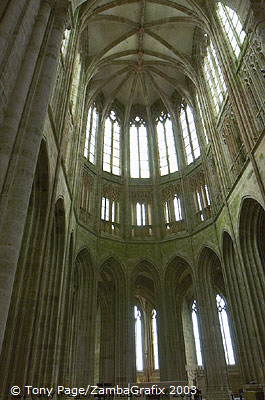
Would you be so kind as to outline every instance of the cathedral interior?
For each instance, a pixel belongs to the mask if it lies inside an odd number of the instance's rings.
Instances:
[[[136,384],[148,387],[153,384],[198,387],[203,400],[260,400],[265,398],[265,136],[265,0],[0,0],[0,351],[0,399],[33,398],[33,393],[25,393],[26,384],[35,388],[84,387],[88,385],[125,386]],[[146,397],[151,400],[164,396]]]

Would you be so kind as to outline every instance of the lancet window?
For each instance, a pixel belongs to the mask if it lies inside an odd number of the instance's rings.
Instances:
[[[114,111],[111,111],[105,122],[104,134],[103,157],[103,170],[111,173],[115,175],[120,175],[120,124]]]
[[[177,158],[175,141],[173,131],[172,122],[168,113],[162,112],[158,118],[157,117],[156,126],[157,137],[159,156],[159,162],[160,174],[161,176],[166,175],[170,173],[176,172],[178,169],[178,163]]]

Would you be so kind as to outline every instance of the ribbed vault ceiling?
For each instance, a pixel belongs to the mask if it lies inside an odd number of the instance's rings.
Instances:
[[[110,102],[115,98],[124,105],[131,104],[150,105],[160,98],[166,103],[175,91],[182,96],[187,96],[189,80],[196,81],[196,69],[194,65],[194,38],[195,29],[207,27],[207,20],[203,11],[198,5],[198,1],[190,0],[117,0],[113,1],[103,0],[89,1],[82,6],[81,19],[81,28],[86,34],[88,51],[90,59],[88,74],[88,80],[91,96],[96,97],[99,93],[103,93],[106,100]]]

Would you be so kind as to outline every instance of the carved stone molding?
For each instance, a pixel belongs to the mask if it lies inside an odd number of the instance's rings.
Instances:
[[[143,191],[138,190],[140,191],[132,191],[130,194],[130,196],[132,200],[138,202],[136,201],[143,202],[150,202],[152,201],[153,193],[150,189],[150,191]]]
[[[117,187],[112,184],[107,184],[103,186],[103,196],[113,201],[118,201],[120,198],[120,188]]]
[[[176,184],[171,184],[163,188],[162,188],[161,192],[161,196],[162,202],[165,202],[169,200],[174,198],[177,193],[178,195],[182,192],[180,183],[174,183]]]

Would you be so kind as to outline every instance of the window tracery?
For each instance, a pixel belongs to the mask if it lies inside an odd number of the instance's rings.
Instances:
[[[233,365],[235,364],[235,360],[232,342],[231,334],[229,325],[229,321],[227,311],[227,305],[225,299],[220,294],[216,294],[216,301],[219,319],[220,326],[222,335],[223,345],[225,354],[226,362],[229,365]]]
[[[217,12],[221,22],[224,31],[229,41],[235,55],[238,58],[240,54],[242,45],[243,45],[246,35],[245,31],[244,31],[241,23],[236,12],[229,7],[224,5],[219,1],[217,7]]]
[[[109,114],[105,121],[104,133],[103,156],[103,170],[107,172],[111,173],[115,175],[120,175],[120,124],[117,118],[116,112],[112,110]]]
[[[182,133],[184,144],[186,159],[188,165],[197,159],[200,155],[200,148],[197,134],[194,119],[192,110],[190,106],[186,104],[182,104],[180,115],[180,120],[182,129]]]
[[[91,198],[93,187],[93,180],[92,175],[88,174],[86,170],[84,170],[82,174],[81,188],[80,203],[80,217],[85,223],[89,223],[91,216],[91,210],[92,206],[91,202]]]
[[[161,197],[164,215],[165,226],[168,233],[176,233],[185,230],[184,220],[182,200],[182,192],[180,184],[172,184],[163,188],[161,193]]]
[[[157,309],[151,308],[151,304],[142,298],[143,302],[143,307],[136,305],[134,307],[135,336],[135,346],[136,364],[136,368],[137,372],[144,373],[147,378],[151,376],[153,372],[159,370],[158,336],[157,325]]]
[[[153,353],[154,365],[154,369],[157,370],[159,369],[159,363],[158,348],[158,344],[157,325],[157,312],[154,308],[152,311],[152,337]]]
[[[206,81],[210,90],[210,93],[213,99],[214,111],[218,114],[220,110],[224,100],[227,89],[223,76],[216,52],[211,41],[208,47],[207,46],[207,51],[206,56],[204,62],[204,70]]]
[[[139,371],[143,371],[143,350],[142,323],[142,315],[140,309],[136,306],[134,306],[135,329],[135,341],[136,361],[136,370]]]
[[[103,195],[101,201],[101,229],[106,232],[112,234],[119,234],[120,218],[120,208],[119,195],[117,192],[118,189],[112,187],[112,185],[106,185],[103,189]]]
[[[193,187],[193,194],[196,211],[196,216],[197,222],[202,222],[209,218],[211,215],[211,200],[209,191],[208,186],[205,180],[205,177],[203,173],[199,173],[192,177],[190,182],[192,187]]]
[[[199,113],[201,123],[203,132],[203,135],[205,139],[206,144],[210,143],[209,142],[209,139],[205,125],[204,120],[204,114],[203,114],[201,105],[199,99],[198,94],[196,97],[196,101]]]
[[[178,171],[178,165],[174,135],[173,131],[172,122],[170,117],[168,113],[161,112],[159,116],[156,121],[156,129],[158,146],[160,175],[162,176],[171,173]]]
[[[202,366],[203,364],[202,360],[201,341],[199,328],[198,315],[198,309],[196,300],[194,300],[192,306],[192,318],[193,332],[195,344],[196,353],[197,363],[198,366]]]
[[[86,130],[86,134],[84,150],[84,156],[93,164],[95,164],[96,158],[95,159],[96,143],[96,139],[98,127],[98,122],[99,118],[95,103],[93,103],[93,105],[89,108],[87,120]]]
[[[150,176],[149,156],[148,141],[146,122],[140,116],[136,116],[131,122],[130,127],[130,176],[133,178],[149,178]]]
[[[152,218],[151,211],[152,195],[150,192],[136,191],[131,193],[132,201],[131,205],[132,227],[132,236],[137,238],[138,237],[147,237],[152,235]]]
[[[260,41],[255,38],[250,44],[244,57],[241,68],[240,73],[241,78],[244,83],[245,87],[246,99],[249,105],[249,110],[254,123],[255,127],[252,132],[249,132],[249,138],[252,144],[253,145],[257,140],[259,136],[263,131],[265,123],[265,100],[263,94],[265,87],[265,80],[263,76],[260,72],[264,67],[265,59]]]

